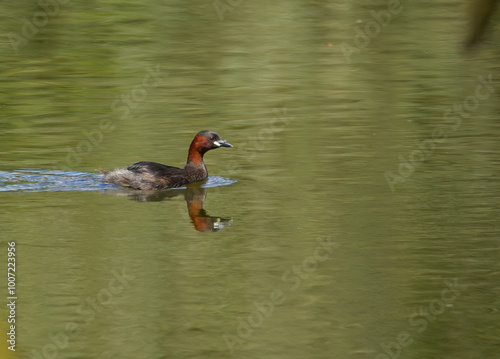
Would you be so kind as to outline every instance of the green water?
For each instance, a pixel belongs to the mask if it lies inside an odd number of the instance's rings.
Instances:
[[[238,181],[230,185],[204,189],[203,193],[158,196],[149,201],[146,195],[103,191],[0,192],[1,263],[7,263],[7,242],[16,242],[16,351],[11,358],[436,358],[498,358],[500,330],[499,181],[500,162],[498,13],[481,44],[466,52],[462,44],[467,35],[465,6],[460,1],[295,1],[279,2],[222,0],[214,2],[65,1],[44,9],[34,1],[0,2],[0,172],[28,169],[89,172],[120,167],[143,160],[183,166],[191,138],[200,130],[214,130],[235,147],[211,151],[204,157],[210,175]],[[212,231],[200,231],[193,222],[193,211],[225,224]],[[8,309],[4,306],[0,330],[6,334]],[[7,304],[7,281],[2,278],[0,290]],[[192,209],[193,197],[202,208]]]

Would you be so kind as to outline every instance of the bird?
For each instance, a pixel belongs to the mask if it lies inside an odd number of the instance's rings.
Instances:
[[[204,154],[210,150],[222,147],[234,147],[229,143],[222,139],[218,133],[209,130],[205,130],[197,133],[190,145],[186,165],[182,168],[175,167],[153,162],[142,161],[133,163],[124,168],[109,171],[99,170],[104,176],[101,182],[112,183],[124,187],[141,190],[155,190],[181,187],[187,184],[204,180],[209,176],[205,165],[203,159]]]

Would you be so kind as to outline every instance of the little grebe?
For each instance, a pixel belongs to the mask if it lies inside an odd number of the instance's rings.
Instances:
[[[147,162],[143,161],[134,163],[122,169],[118,169],[110,171],[100,171],[105,175],[102,181],[136,189],[149,190],[180,187],[189,183],[200,181],[205,179],[209,176],[203,161],[203,156],[207,151],[221,147],[234,147],[222,139],[217,133],[210,131],[200,131],[194,138],[189,148],[187,163],[184,168],[179,168],[165,165],[153,162]]]

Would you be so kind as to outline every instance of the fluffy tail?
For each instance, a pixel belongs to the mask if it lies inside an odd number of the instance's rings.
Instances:
[[[104,175],[101,182],[111,183],[119,185],[123,187],[130,187],[135,188],[134,183],[140,179],[138,174],[132,172],[126,169],[116,169],[111,171],[97,170]]]

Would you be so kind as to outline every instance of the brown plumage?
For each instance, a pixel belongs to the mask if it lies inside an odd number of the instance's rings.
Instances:
[[[154,162],[136,162],[124,168],[110,171],[99,171],[105,175],[102,181],[136,189],[149,190],[180,187],[189,183],[200,181],[205,179],[209,176],[203,161],[203,156],[207,151],[221,147],[233,147],[232,145],[223,140],[217,133],[210,131],[200,131],[194,138],[189,148],[187,163],[183,168],[168,166]]]

